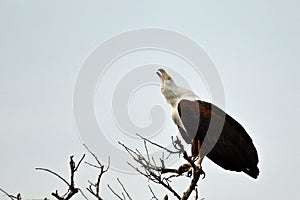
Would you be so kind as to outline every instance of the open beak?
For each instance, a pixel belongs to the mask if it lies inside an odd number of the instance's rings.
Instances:
[[[165,72],[166,71],[162,69],[158,69],[158,71],[156,73],[162,81],[165,80],[172,78]]]

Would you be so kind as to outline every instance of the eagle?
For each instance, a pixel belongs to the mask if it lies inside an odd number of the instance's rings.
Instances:
[[[171,114],[172,119],[177,126],[182,137],[187,144],[191,144],[191,153],[193,160],[199,159],[198,165],[201,169],[201,164],[204,157],[207,157],[216,164],[226,170],[239,172],[243,172],[256,180],[259,174],[258,163],[258,154],[251,138],[241,124],[214,104],[201,100],[193,91],[177,86],[171,76],[164,69],[158,69],[157,74],[159,76],[161,83],[161,91],[165,98],[168,104],[172,105]],[[217,125],[219,121],[223,125],[219,131],[219,134],[216,133],[211,136],[207,133],[209,128],[213,131],[218,132],[217,128],[211,127],[210,123],[214,121]],[[211,144],[212,148],[208,148]]]

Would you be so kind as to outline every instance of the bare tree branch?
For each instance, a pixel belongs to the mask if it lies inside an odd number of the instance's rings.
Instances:
[[[107,185],[111,192],[117,197],[121,200],[124,200],[124,198],[120,197],[110,186],[109,184]]]
[[[85,154],[84,154],[78,163],[74,170],[74,172],[77,171],[78,168],[81,163],[85,157]]]
[[[151,200],[153,199],[154,200],[159,200],[156,196],[151,187],[150,186],[149,184],[148,187],[152,195],[152,196]]]
[[[57,173],[45,168],[38,168],[40,167],[34,169],[39,170],[40,170],[48,172],[56,176],[68,185],[68,187],[72,186],[63,178],[58,174]]]
[[[87,164],[92,167],[94,167],[98,169],[100,169],[96,183],[92,183],[91,181],[88,181],[90,185],[86,189],[94,196],[99,200],[103,200],[100,195],[100,182],[103,174],[107,172],[110,166],[110,158],[108,158],[108,165],[105,169],[104,167],[99,160],[95,154],[84,144],[84,146],[88,151],[94,158],[96,161],[98,165],[95,165],[88,162],[84,162]]]
[[[139,173],[144,176],[149,180],[157,184],[161,184],[171,192],[172,192],[177,199],[180,199],[180,195],[173,189],[169,182],[169,180],[163,178],[162,175],[162,169],[161,167],[157,167],[155,163],[151,163],[149,158],[149,154],[146,159],[138,150],[134,151],[125,145],[119,142],[120,146],[121,144],[129,154],[137,163],[141,165],[141,166],[143,170],[142,172],[138,167],[133,166],[131,163],[128,163],[131,167]],[[160,145],[156,145],[156,144],[152,142],[150,143],[154,145],[160,147]],[[168,150],[169,153],[173,151],[169,150]],[[143,140],[146,141],[148,140]],[[146,144],[145,147],[146,149]]]
[[[129,163],[127,164],[141,175],[147,178],[147,180],[162,186],[178,200],[188,200],[195,193],[194,199],[198,200],[200,197],[197,184],[199,180],[204,173],[201,167],[194,164],[195,160],[189,157],[178,137],[172,138],[172,147],[168,149],[137,134],[143,141],[144,149],[145,153],[143,153],[138,149],[132,149],[120,142],[118,143],[122,146],[135,162],[135,164]],[[87,200],[88,199],[79,187],[75,187],[75,172],[77,172],[82,162],[83,162],[89,166],[99,170],[95,183],[88,180],[89,186],[85,189],[98,200],[104,200],[100,195],[100,186],[102,177],[108,170],[110,166],[110,159],[108,156],[108,164],[106,167],[102,164],[94,153],[85,145],[84,146],[95,160],[96,164],[84,162],[85,154],[81,157],[77,165],[73,159],[74,155],[70,156],[69,166],[70,170],[70,180],[68,181],[56,172],[46,168],[36,168],[36,170],[45,171],[55,176],[64,182],[69,187],[64,195],[60,195],[57,190],[51,194],[58,200],[70,200],[73,196],[79,192]],[[113,190],[108,184],[108,187],[113,194],[120,200],[133,200],[121,181],[118,177],[117,180],[121,188],[120,192]],[[186,177],[186,172],[188,177],[190,177],[190,181],[185,190],[181,195],[178,191],[173,185],[173,180],[179,177]],[[172,156],[182,157],[188,162],[181,165],[177,168],[168,168],[166,165],[166,159]],[[153,146],[162,150],[161,156],[156,158],[152,157],[148,150]],[[12,200],[22,200],[20,193],[15,196],[11,195],[2,189],[0,187],[0,192],[4,193],[6,196]],[[151,200],[158,200],[157,196],[150,186],[148,185],[150,191],[152,195]],[[170,198],[166,194],[162,200],[167,200]],[[47,200],[47,198],[43,199]]]
[[[181,152],[175,151],[171,151],[171,150],[156,143],[151,141],[152,140],[149,140],[146,138],[138,134],[136,135],[138,136],[146,142],[147,142],[164,150],[168,152],[169,154],[169,156],[167,158],[172,154],[176,154]]]
[[[121,186],[122,188],[129,200],[133,200],[132,199],[126,189],[118,177],[117,180]]]
[[[36,168],[36,170],[40,170],[48,172],[54,175],[60,179],[68,185],[68,191],[63,195],[59,195],[57,190],[51,194],[57,199],[60,200],[67,200],[71,199],[74,195],[80,191],[82,195],[86,200],[87,198],[84,194],[80,189],[75,187],[74,177],[75,173],[76,172],[85,156],[85,153],[80,160],[77,165],[75,163],[73,159],[74,155],[70,156],[70,160],[69,164],[71,173],[70,178],[70,183],[68,183],[68,181],[55,172],[54,172],[51,170],[44,168]]]
[[[12,200],[21,200],[22,198],[20,193],[16,194],[18,195],[16,196],[11,195],[1,188],[0,187],[0,191],[3,193]]]
[[[119,183],[123,190],[122,194],[121,192],[122,196],[122,197],[113,190],[110,186],[109,184],[108,187],[114,195],[120,199],[121,200],[126,200],[128,198],[129,200],[133,200],[132,199],[131,197],[122,183],[118,177],[117,179],[118,183]]]
[[[133,169],[139,173],[144,176],[149,180],[164,187],[170,191],[177,199],[182,200],[187,200],[190,196],[193,191],[195,191],[197,200],[198,196],[197,183],[200,177],[204,173],[202,169],[195,165],[194,161],[188,155],[184,149],[184,147],[178,137],[172,139],[172,143],[174,150],[169,149],[138,135],[142,139],[144,143],[144,148],[147,154],[142,154],[138,149],[134,150],[128,147],[124,144],[120,142],[119,143],[128,153],[132,157],[134,161],[140,165],[140,167],[136,167],[134,164],[128,163]],[[158,166],[153,157],[151,159],[149,152],[147,143],[159,148],[165,151],[169,154],[166,159],[173,155],[181,155],[188,162],[180,166],[176,169],[168,168],[165,167],[165,162],[164,153],[162,153],[162,157],[159,159],[162,165]],[[170,180],[177,177],[182,176],[186,172],[188,172],[188,176],[192,176],[191,181],[185,192],[180,196],[172,186]],[[152,195],[152,199],[158,199],[153,192],[150,187]],[[173,174],[170,177],[165,175],[169,173]],[[168,196],[165,196],[164,199],[168,199]]]

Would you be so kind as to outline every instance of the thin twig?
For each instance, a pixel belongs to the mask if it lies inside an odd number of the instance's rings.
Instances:
[[[73,170],[76,171],[77,171],[78,168],[81,163],[85,157],[85,154],[84,154],[78,163],[75,169]]]
[[[133,200],[132,199],[126,189],[118,177],[117,180],[121,186],[123,190],[129,199],[129,200]]]
[[[121,200],[125,200],[119,196],[110,186],[109,184],[107,185],[109,189],[110,189],[113,194]]]
[[[19,193],[18,192],[17,196],[15,196],[11,195],[1,188],[0,189],[1,193],[2,192],[8,197],[12,200],[19,200],[23,199],[21,198],[21,194]]]
[[[146,141],[153,145],[165,150],[166,151],[172,154],[175,154],[179,152],[176,151],[171,151],[171,150],[156,143],[151,141],[151,140],[148,139],[138,134],[135,134],[138,136],[145,141]]]
[[[36,170],[40,170],[48,172],[56,176],[64,182],[70,187],[71,185],[63,178],[58,174],[57,173],[45,168],[35,168]]]
[[[92,167],[94,167],[100,170],[99,174],[98,175],[96,183],[92,183],[92,182],[88,180],[89,184],[90,184],[86,189],[94,196],[99,200],[102,200],[102,197],[100,195],[100,182],[103,174],[107,172],[110,166],[110,158],[108,158],[108,165],[105,169],[104,167],[99,160],[95,154],[84,144],[84,146],[87,150],[94,158],[96,161],[98,165],[95,165],[88,162],[84,162],[87,164]]]
[[[152,195],[152,196],[151,200],[154,199],[154,200],[158,200],[158,199],[150,186],[149,184],[148,187]]]

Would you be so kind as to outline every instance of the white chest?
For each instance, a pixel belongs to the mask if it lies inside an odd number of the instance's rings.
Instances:
[[[174,106],[171,111],[171,117],[175,124],[181,127],[185,130],[185,128],[179,115],[178,110],[176,105],[175,109]]]

